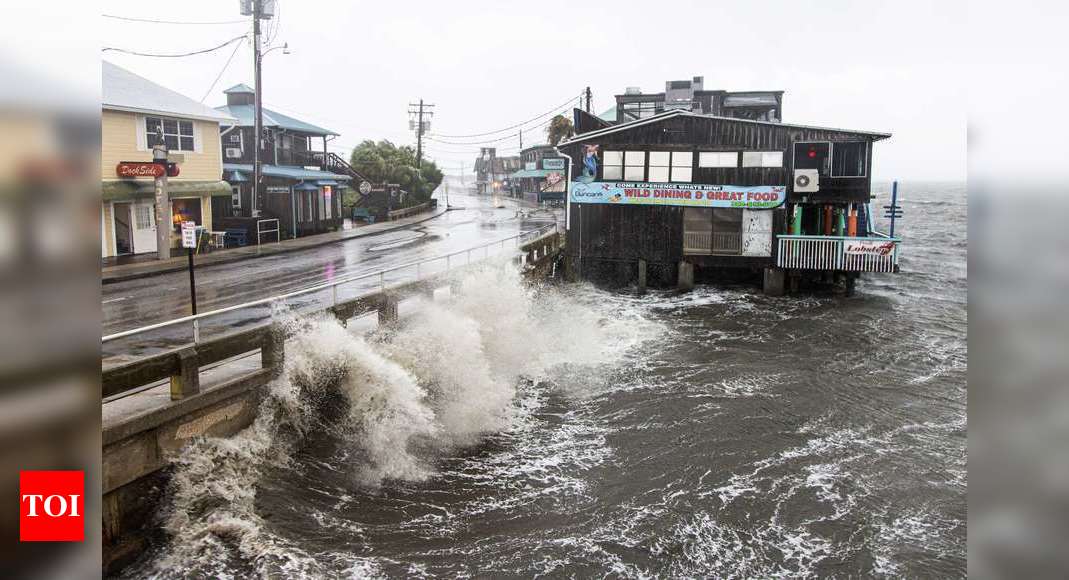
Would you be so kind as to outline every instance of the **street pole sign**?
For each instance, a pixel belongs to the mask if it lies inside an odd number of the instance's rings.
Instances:
[[[198,244],[196,225],[194,221],[183,221],[181,224],[181,229],[182,247],[186,248],[188,253],[188,265],[190,285],[191,310],[193,315],[197,315],[197,310],[194,269],[194,254]]]
[[[359,184],[359,192],[365,196],[369,194],[372,190],[372,185],[368,181],[364,180]]]
[[[183,221],[181,225],[181,229],[182,247],[192,249],[196,248],[197,244],[196,235],[196,226],[195,222],[189,221]]]

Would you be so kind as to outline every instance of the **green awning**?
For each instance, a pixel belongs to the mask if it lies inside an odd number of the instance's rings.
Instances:
[[[155,197],[154,181],[134,180],[116,180],[114,181],[104,181],[102,185],[102,201],[111,201]],[[168,181],[168,193],[170,197],[197,195],[228,196],[232,194],[232,186],[226,181]]]
[[[545,177],[552,173],[561,173],[564,171],[562,170],[533,169],[535,170],[522,170],[512,173],[508,178],[522,178]]]

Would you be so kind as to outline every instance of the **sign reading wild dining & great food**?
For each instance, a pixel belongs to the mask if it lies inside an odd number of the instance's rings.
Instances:
[[[571,203],[604,204],[661,205],[758,209],[770,209],[781,206],[786,201],[786,186],[745,186],[678,183],[618,182],[605,182],[593,181],[588,183],[578,182],[572,183],[570,198]]]

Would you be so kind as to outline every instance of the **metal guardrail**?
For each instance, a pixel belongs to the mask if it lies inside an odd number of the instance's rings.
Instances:
[[[391,281],[391,286],[420,280],[425,266],[432,263],[444,261],[444,270],[435,274],[449,272],[454,266],[454,259],[459,256],[466,256],[464,262],[458,265],[466,266],[472,263],[473,252],[483,251],[483,259],[489,258],[489,248],[497,246],[503,251],[507,242],[512,242],[514,247],[518,247],[524,243],[541,238],[549,234],[558,232],[557,223],[552,223],[537,229],[504,238],[469,248],[375,271],[343,278],[315,285],[295,291],[214,310],[103,336],[102,343],[185,324],[192,325],[193,343],[197,345],[200,341],[200,325],[203,320],[228,313],[254,307],[281,303],[289,299],[324,291],[331,290],[330,306],[338,306],[338,287],[347,284],[363,280],[378,278],[378,285],[374,291],[361,294],[354,297],[369,296],[389,289],[386,279],[387,275],[408,269],[414,269],[415,276],[412,280]]]

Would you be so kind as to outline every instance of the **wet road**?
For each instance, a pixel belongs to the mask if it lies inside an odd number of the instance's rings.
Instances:
[[[371,272],[477,246],[551,224],[561,213],[522,206],[516,199],[456,194],[450,194],[451,211],[431,220],[405,228],[285,254],[197,268],[198,309],[204,312],[291,292],[340,278]],[[103,331],[106,335],[187,316],[190,312],[187,272],[175,272],[102,286]],[[183,327],[145,337],[105,343],[104,358],[122,355],[139,356],[187,342],[192,329]],[[200,336],[248,325],[270,315],[270,308],[265,306],[254,314],[242,311],[205,322]],[[340,293],[339,298],[355,297],[378,283],[376,279],[345,286]],[[312,294],[288,303],[291,308],[314,307],[325,297]],[[398,277],[411,276],[415,273],[399,272]]]

